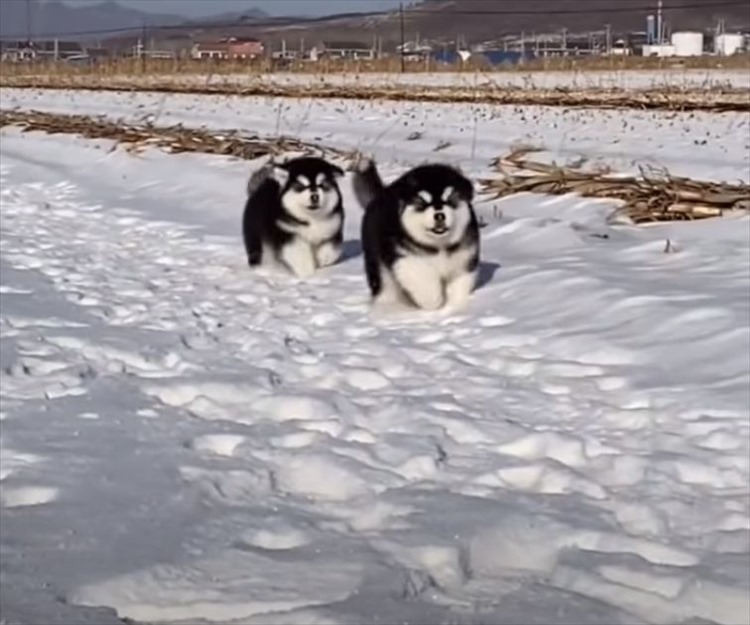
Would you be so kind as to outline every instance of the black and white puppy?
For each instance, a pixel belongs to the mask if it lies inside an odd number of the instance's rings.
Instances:
[[[412,169],[387,186],[383,182],[372,159],[361,159],[355,169],[353,188],[357,199],[365,208],[361,233],[367,279],[374,303],[378,305],[409,304],[425,310],[449,309],[460,310],[465,307],[476,284],[480,252],[479,225],[472,205],[473,197],[473,184],[455,168],[442,164],[425,164]]]
[[[343,240],[344,213],[338,179],[345,174],[340,168],[319,157],[298,157],[283,163],[269,163],[252,175],[247,186],[247,196],[243,217],[243,236],[249,266],[281,264],[301,278],[311,277],[318,268],[334,264],[340,257]]]

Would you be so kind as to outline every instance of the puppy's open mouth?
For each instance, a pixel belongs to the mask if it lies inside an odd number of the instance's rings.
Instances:
[[[434,226],[430,231],[435,234],[438,235],[442,235],[448,232],[448,228],[444,226]]]

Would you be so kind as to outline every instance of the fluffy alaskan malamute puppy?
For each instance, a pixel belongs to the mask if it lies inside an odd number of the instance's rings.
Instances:
[[[319,157],[298,157],[283,163],[269,163],[251,176],[247,186],[247,197],[243,217],[243,237],[249,265],[254,266],[280,263],[301,278],[311,277],[318,268],[334,264],[340,257],[343,240],[344,214],[338,180],[344,174],[340,168]]]
[[[427,164],[415,167],[387,186],[383,182],[373,161],[365,158],[360,160],[355,169],[353,186],[357,199],[365,208],[361,233],[367,279],[374,303],[387,305],[405,303],[426,310],[459,310],[465,307],[476,283],[480,252],[479,225],[472,206],[473,184],[455,168],[442,164]]]

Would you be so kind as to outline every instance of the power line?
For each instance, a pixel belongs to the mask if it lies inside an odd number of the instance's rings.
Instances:
[[[27,30],[27,41],[31,43],[32,35],[32,26],[31,7],[30,0],[26,0],[25,5],[26,26]]]
[[[652,13],[654,9],[652,4],[639,6],[617,7],[605,7],[594,10],[589,8],[534,10],[482,10],[460,9],[442,11],[416,7],[409,12],[409,16],[441,15],[445,17],[458,16],[535,16],[597,14]],[[239,20],[223,22],[209,22],[199,23],[189,22],[151,27],[154,31],[177,30],[205,30],[244,27],[250,29],[276,26],[281,27],[292,25],[299,26],[311,25],[332,20],[380,16],[384,13],[349,13],[325,16],[317,18],[306,18],[294,21],[284,18],[244,22]],[[36,34],[37,39],[46,39],[68,37],[79,37],[125,33],[135,33],[139,30],[137,26],[69,32],[56,32]],[[706,8],[706,2],[693,2],[663,7],[662,12],[678,10]],[[747,0],[726,0],[712,3],[710,8],[747,6]]]
[[[406,68],[405,59],[405,32],[404,13],[403,2],[401,2],[399,7],[400,29],[400,53],[401,57],[400,61],[401,69],[401,73],[405,73]]]
[[[416,7],[413,11],[414,15],[430,14],[436,14],[448,16],[453,15],[539,15],[539,16],[572,14],[609,13],[653,12],[654,5],[646,5],[623,7],[607,7],[594,9],[590,8],[586,9],[563,9],[531,10],[464,10],[460,9],[447,11],[425,10]],[[663,7],[663,11],[699,8],[706,8],[706,2],[690,3]],[[711,3],[711,8],[730,6],[742,6],[747,7],[747,0],[726,0],[724,1]]]

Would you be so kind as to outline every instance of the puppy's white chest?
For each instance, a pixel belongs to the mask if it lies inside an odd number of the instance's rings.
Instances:
[[[331,239],[338,231],[341,225],[341,219],[340,215],[335,215],[322,219],[311,219],[308,224],[298,230],[296,234],[304,239],[313,245],[318,245],[323,242]]]
[[[432,274],[434,278],[442,280],[450,280],[454,278],[458,275],[467,271],[467,268],[475,251],[471,248],[454,251],[453,253],[443,250],[432,256],[426,257],[422,257],[426,264],[424,271]]]

